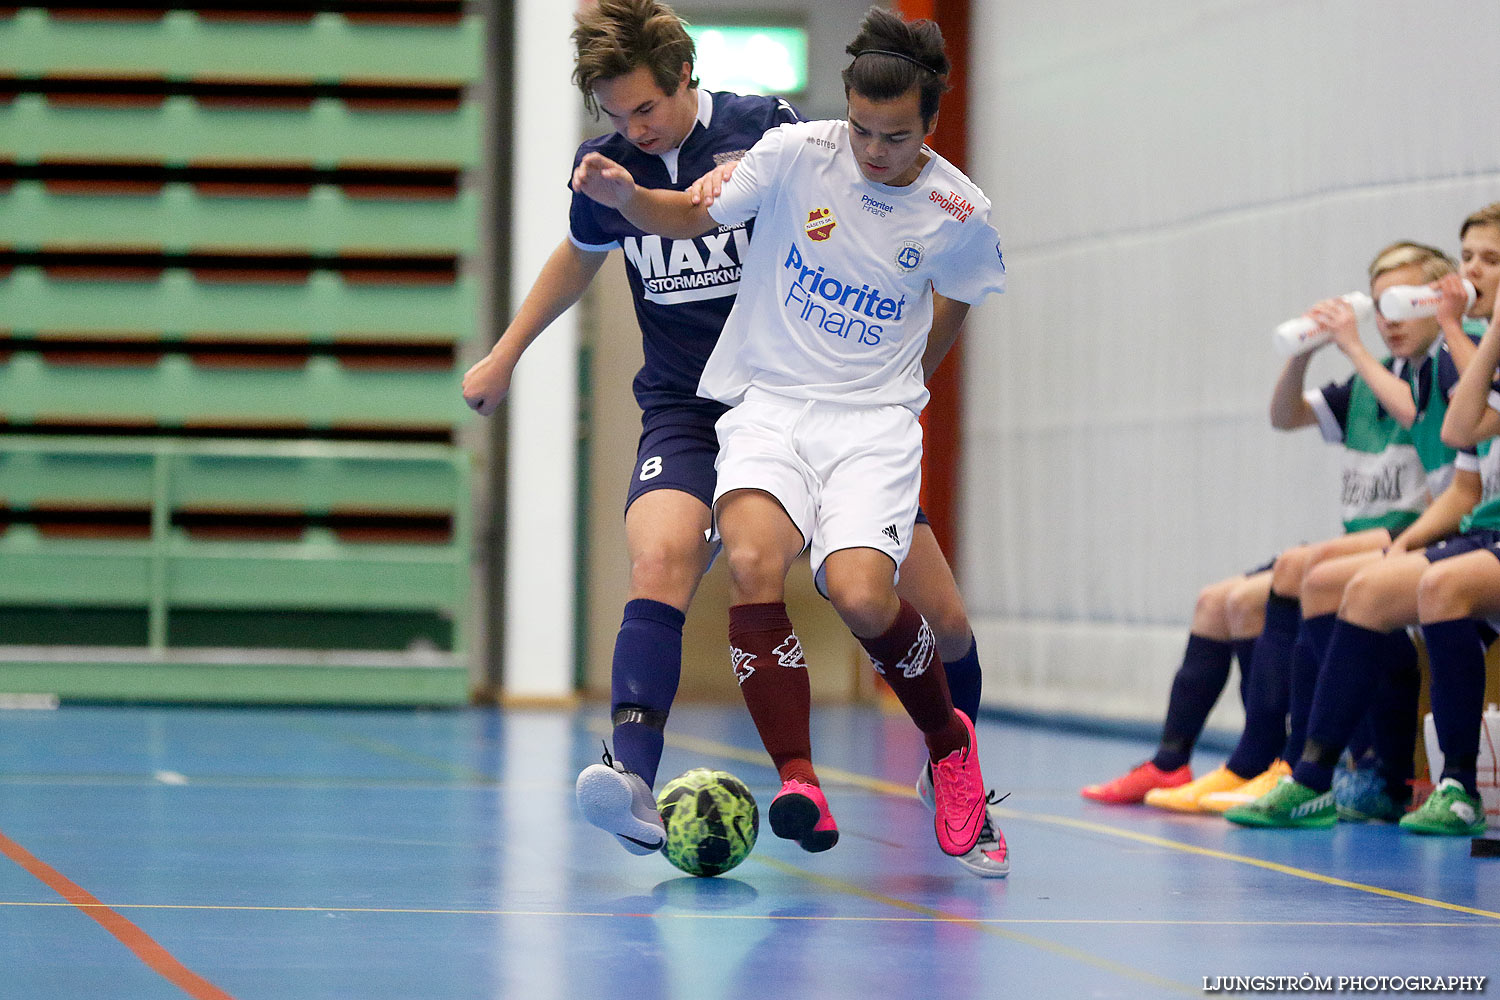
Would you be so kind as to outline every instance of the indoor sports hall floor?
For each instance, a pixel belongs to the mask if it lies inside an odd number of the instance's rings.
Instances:
[[[810,856],[764,832],[750,859],[727,876],[703,881],[680,874],[659,857],[632,858],[576,816],[572,788],[577,770],[599,758],[602,712],[370,711],[70,707],[0,714],[0,998],[192,998],[381,1000],[658,998],[1157,997],[1200,995],[1221,976],[1492,975],[1500,973],[1500,860],[1471,860],[1468,841],[1418,839],[1381,826],[1302,833],[1232,829],[1223,821],[1085,804],[1075,790],[1139,761],[1142,743],[982,719],[979,734],[988,781],[1013,795],[1003,806],[1014,871],[1004,882],[974,879],[937,852],[928,816],[910,792],[919,745],[907,720],[865,707],[819,711],[814,744],[844,839],[831,853]],[[749,783],[765,808],[775,783],[743,710],[684,706],[674,713],[663,778],[699,764],[731,769]]]

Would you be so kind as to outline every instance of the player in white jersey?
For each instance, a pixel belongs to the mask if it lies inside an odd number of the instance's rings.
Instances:
[[[599,155],[584,156],[575,174],[575,189],[615,209],[643,230],[681,239],[754,217],[758,228],[743,267],[739,297],[705,370],[698,393],[733,406],[717,425],[720,447],[714,511],[731,577],[730,646],[742,693],[784,784],[768,812],[773,832],[814,852],[832,848],[839,835],[811,763],[807,667],[784,607],[784,575],[808,545],[819,584],[922,732],[931,756],[938,845],[956,857],[974,848],[985,818],[986,797],[972,722],[953,707],[929,625],[895,590],[896,574],[908,548],[920,481],[921,431],[916,418],[927,398],[922,369],[936,290],[959,310],[1004,286],[1004,265],[984,194],[961,173],[926,146],[949,70],[939,29],[929,21],[908,22],[874,7],[848,50],[854,59],[844,73],[849,120],[779,126],[755,144],[712,207],[695,204],[690,194],[641,188],[623,168]]]

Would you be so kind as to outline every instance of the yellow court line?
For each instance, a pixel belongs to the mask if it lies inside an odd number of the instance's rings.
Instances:
[[[1198,846],[1114,826],[1057,815],[1026,812],[1008,808],[996,808],[996,814],[1002,817],[1042,823],[1129,840],[1142,844],[1259,868],[1302,879],[1417,904],[1500,921],[1500,912],[1470,907],[1343,879],[1263,859]],[[764,754],[755,754],[741,748],[701,738],[668,733],[666,742],[679,748],[745,762],[770,766]],[[912,787],[857,773],[819,765],[819,775],[829,780],[887,795],[910,798],[916,795]]]
[[[987,922],[968,918],[865,889],[852,883],[817,874],[765,856],[753,855],[753,860],[836,891],[924,916],[932,920],[965,925],[978,932],[1033,947],[1060,957],[1095,967],[1117,976],[1146,984],[1158,989],[1191,996],[1201,995],[1201,991],[1169,979],[1069,946],[1013,930],[1008,930]]]
[[[479,908],[291,906],[234,904],[127,904],[117,903],[75,904],[63,902],[0,900],[0,908],[57,908],[131,910],[366,914],[383,915],[427,915],[592,918],[638,918],[767,922],[790,921],[840,923],[897,923],[916,924],[957,923],[977,925],[1025,925],[1235,927],[1423,928],[1471,928],[1491,925],[1460,921],[1364,921],[1198,920],[964,917],[933,910],[932,914],[905,916],[779,914],[775,913],[629,913],[594,911],[519,910]],[[771,865],[801,874],[801,870],[775,862]]]
[[[499,785],[497,779],[485,773],[432,756],[415,752],[396,744],[344,731],[332,726],[303,720],[287,720],[286,725],[290,728],[336,740],[377,755],[410,764],[416,765],[472,783],[488,786]]]

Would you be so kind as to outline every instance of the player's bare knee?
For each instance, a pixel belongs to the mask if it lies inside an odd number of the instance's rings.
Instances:
[[[1440,562],[1433,565],[1423,573],[1418,586],[1418,609],[1422,622],[1434,622],[1473,617],[1475,609],[1473,600],[1465,575]]]
[[[1224,601],[1224,611],[1226,630],[1231,637],[1240,638],[1250,637],[1259,634],[1264,624],[1265,603],[1264,592],[1260,587],[1241,585],[1230,590]]]
[[[786,567],[780,554],[773,547],[762,544],[752,538],[732,545],[726,540],[724,556],[733,592],[741,597],[753,600],[776,599],[767,595],[781,594],[784,584]]]
[[[700,574],[703,557],[696,551],[687,551],[668,545],[650,546],[633,554],[630,572],[630,591],[635,594],[675,604],[670,598],[681,593],[685,589],[690,592],[694,587]]]
[[[1355,574],[1345,586],[1338,614],[1339,618],[1357,625],[1379,631],[1388,630],[1395,625],[1389,621],[1388,607],[1390,602],[1388,593],[1379,574],[1365,571]]]
[[[1303,578],[1309,563],[1310,549],[1305,546],[1297,546],[1278,555],[1272,571],[1272,591],[1277,594],[1288,596],[1295,596],[1299,593]]]
[[[830,574],[825,581],[830,602],[843,621],[857,636],[870,637],[881,634],[889,627],[894,616],[893,611],[898,606],[893,591],[882,581],[875,581],[862,576],[849,574],[838,576]]]
[[[1229,605],[1232,589],[1227,581],[1220,581],[1204,587],[1198,594],[1193,617],[1195,630],[1201,633],[1207,630],[1222,631],[1228,628]]]

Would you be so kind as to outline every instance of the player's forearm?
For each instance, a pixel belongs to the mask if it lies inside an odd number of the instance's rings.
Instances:
[[[541,333],[580,299],[597,273],[608,253],[594,253],[581,250],[565,239],[551,254],[504,332],[490,354],[515,362]]]
[[[1294,429],[1316,422],[1316,415],[1303,396],[1306,371],[1311,357],[1311,352],[1288,359],[1274,387],[1270,407],[1270,418],[1273,428],[1280,430]]]
[[[1445,343],[1457,370],[1461,373],[1465,371],[1477,352],[1477,346],[1463,330],[1461,323],[1455,322],[1449,323],[1445,322],[1441,324]]]
[[[968,303],[950,299],[934,293],[933,300],[933,317],[927,344],[922,359],[924,381],[931,378],[948,352],[956,341],[970,307]]]
[[[1492,322],[1477,348],[1473,357],[1463,371],[1450,400],[1441,433],[1442,441],[1451,447],[1471,447],[1483,439],[1479,436],[1488,408],[1488,399],[1497,364],[1500,364],[1500,326]]]
[[[1455,533],[1461,520],[1478,502],[1480,491],[1478,477],[1471,473],[1458,472],[1449,487],[1433,501],[1415,522],[1402,531],[1398,537],[1404,551],[1415,551]]]
[[[1356,345],[1347,354],[1357,373],[1371,389],[1382,406],[1403,428],[1411,428],[1417,415],[1416,405],[1410,385],[1403,379],[1395,375],[1381,364],[1360,345]]]
[[[637,185],[632,196],[619,210],[628,221],[643,231],[677,239],[693,238],[718,228],[718,224],[709,213],[705,206],[693,204],[690,195],[686,192],[644,188]]]

